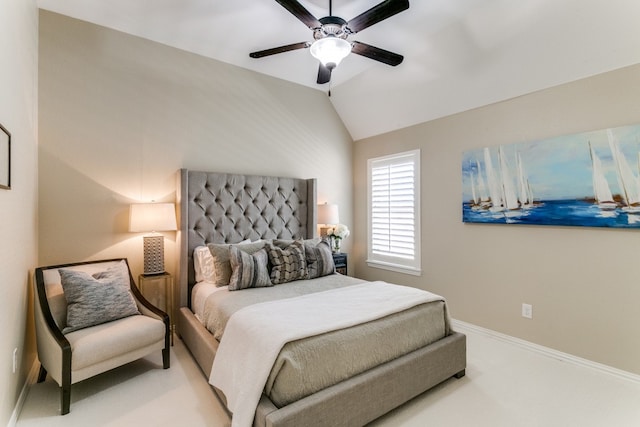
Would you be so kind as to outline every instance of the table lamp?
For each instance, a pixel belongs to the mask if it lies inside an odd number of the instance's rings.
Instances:
[[[151,234],[144,236],[144,242],[143,246],[144,254],[144,275],[152,275],[164,273],[164,236],[158,233],[160,231],[173,231],[177,230],[175,207],[174,203],[142,203],[130,205],[129,216],[129,232],[151,232]]]
[[[329,230],[339,223],[339,213],[337,204],[331,204],[325,203],[317,205],[318,220],[318,224],[320,227],[320,236],[323,237],[328,235],[328,230]]]

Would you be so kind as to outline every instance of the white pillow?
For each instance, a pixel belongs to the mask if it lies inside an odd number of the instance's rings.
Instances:
[[[214,273],[214,267],[213,258],[207,246],[199,246],[194,249],[193,259],[194,257],[194,266],[196,282],[211,281],[206,278],[212,278]]]
[[[215,265],[213,256],[207,246],[199,246],[194,249],[194,255],[193,253],[196,283],[203,282],[213,282],[215,277]],[[238,244],[252,243],[250,239],[247,239]]]

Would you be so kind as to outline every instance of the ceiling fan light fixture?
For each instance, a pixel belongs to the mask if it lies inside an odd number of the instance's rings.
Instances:
[[[353,45],[344,39],[329,35],[321,39],[315,41],[310,48],[311,55],[320,61],[325,66],[330,69],[337,67],[342,60],[350,54],[352,46]]]

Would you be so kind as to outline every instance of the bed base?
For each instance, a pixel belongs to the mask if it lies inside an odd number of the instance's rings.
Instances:
[[[465,375],[466,361],[466,336],[454,331],[452,334],[436,342],[297,401],[279,409],[263,394],[256,412],[254,427],[285,427],[344,426],[365,425],[438,384],[452,377],[460,378]],[[187,307],[181,307],[178,314],[178,333],[207,378],[209,377],[214,357],[219,344]]]

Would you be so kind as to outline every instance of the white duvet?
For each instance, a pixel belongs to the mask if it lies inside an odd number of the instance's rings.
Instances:
[[[229,320],[214,360],[209,382],[225,394],[229,410],[233,413],[232,427],[248,427],[252,425],[254,414],[271,369],[282,347],[288,342],[378,319],[421,304],[444,299],[439,296],[419,289],[380,282],[370,282],[282,300],[254,304],[237,311]]]
[[[193,312],[195,316],[201,323],[205,324],[204,320],[204,314],[206,301],[209,296],[215,292],[228,289],[228,286],[219,287],[214,284],[210,282],[200,282],[195,285],[192,290],[192,295],[191,299],[192,303],[191,307]]]

